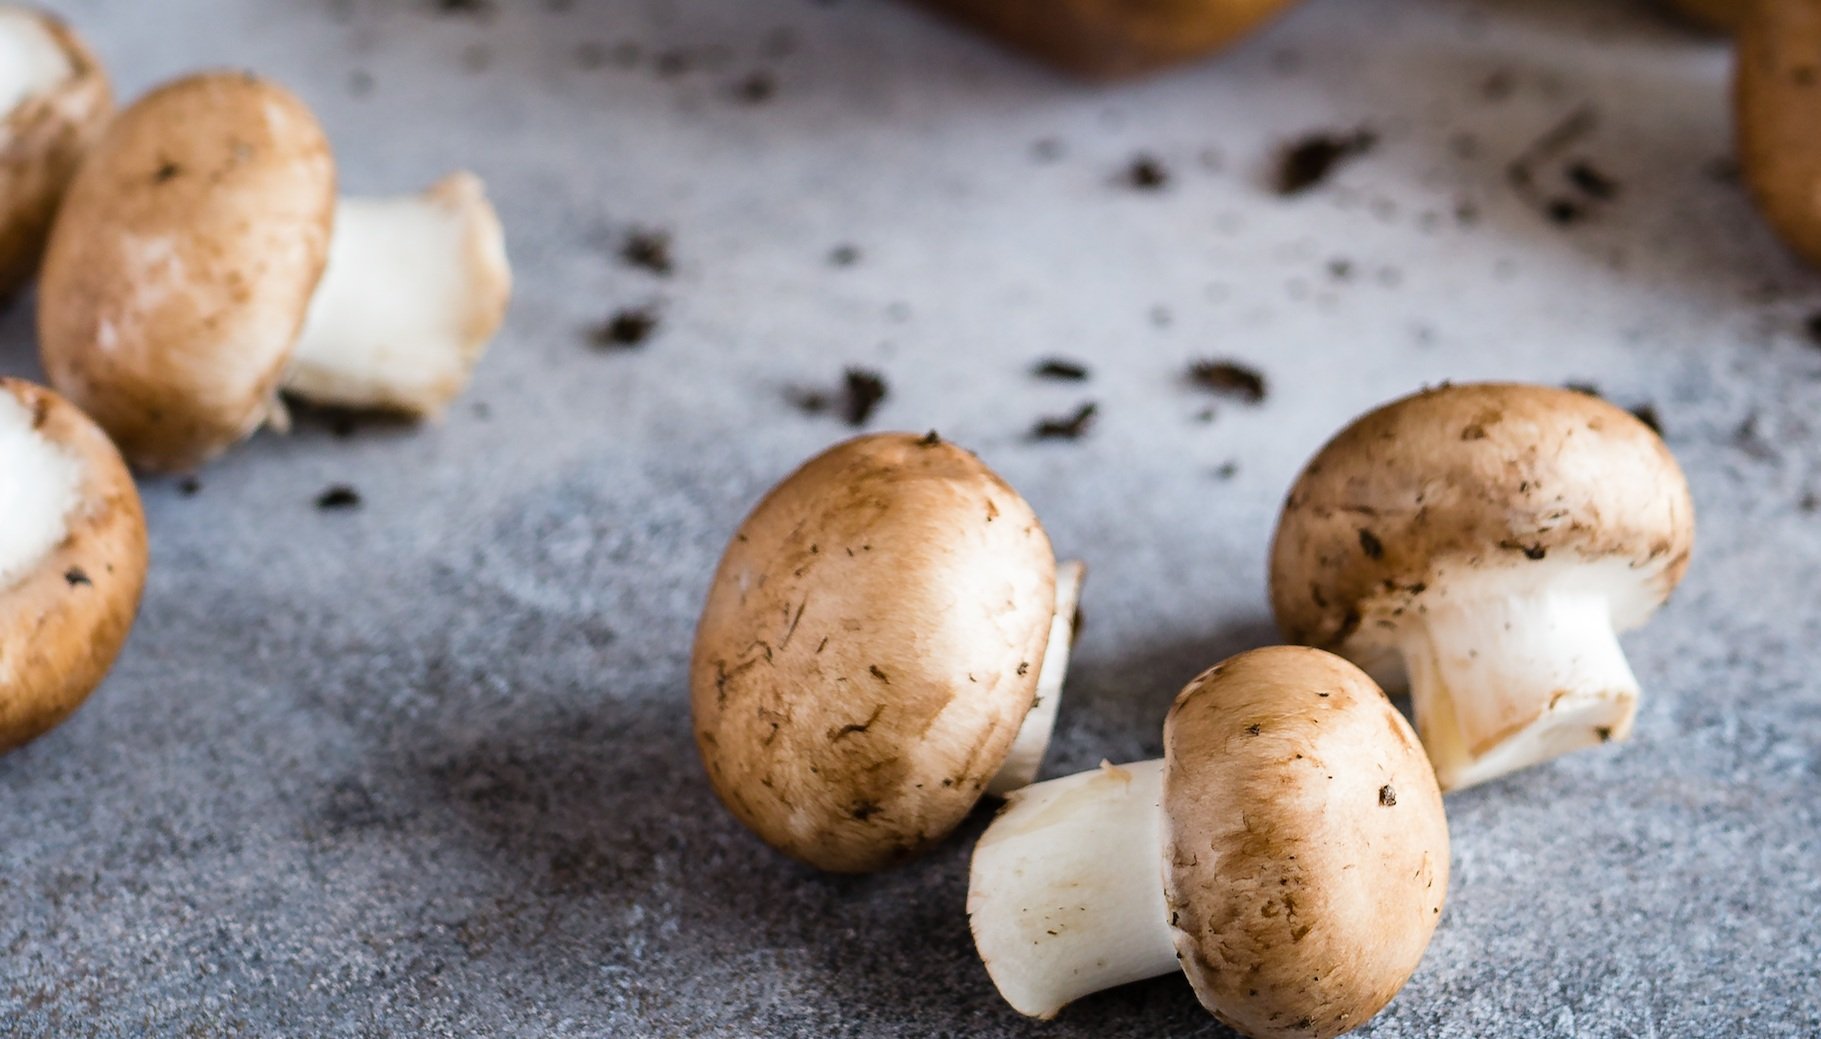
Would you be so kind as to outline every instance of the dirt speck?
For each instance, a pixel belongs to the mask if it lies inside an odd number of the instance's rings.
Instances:
[[[362,504],[362,497],[355,489],[347,485],[333,485],[317,496],[315,503],[317,509],[325,511],[342,511],[356,509]]]
[[[1196,387],[1218,395],[1234,398],[1252,404],[1262,403],[1268,396],[1268,381],[1259,371],[1246,365],[1227,360],[1201,360],[1190,364],[1187,375],[1188,381]]]
[[[1377,136],[1369,130],[1362,129],[1348,133],[1322,132],[1309,135],[1285,146],[1280,155],[1274,180],[1274,188],[1280,196],[1294,196],[1306,193],[1324,184],[1346,163],[1370,152],[1377,145]]]
[[[634,307],[618,310],[593,332],[591,340],[596,347],[621,350],[637,348],[646,344],[658,328],[660,321],[657,311],[650,307]]]
[[[1037,440],[1080,440],[1090,430],[1098,414],[1098,404],[1087,401],[1067,416],[1041,418],[1034,426],[1031,432],[1031,438]]]
[[[1060,358],[1048,358],[1038,362],[1032,369],[1032,374],[1039,378],[1063,381],[1087,381],[1092,373],[1085,365],[1071,360]]]
[[[637,229],[628,234],[621,247],[620,254],[622,260],[629,265],[644,270],[661,277],[667,277],[674,273],[675,267],[670,233],[661,230]]]

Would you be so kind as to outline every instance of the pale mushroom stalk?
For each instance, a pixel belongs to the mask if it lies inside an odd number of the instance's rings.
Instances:
[[[1600,589],[1586,586],[1551,587],[1546,581],[1515,589],[1482,578],[1477,594],[1438,596],[1407,627],[1402,643],[1419,730],[1444,788],[1459,790],[1588,746],[1622,739],[1628,736],[1640,690],[1616,635],[1612,596]]]
[[[339,199],[327,264],[282,384],[284,390],[319,404],[350,408],[392,410],[415,416],[436,416],[467,386],[470,372],[499,323],[511,289],[501,225],[478,177],[458,172],[416,196]]]
[[[43,95],[74,74],[75,69],[66,48],[43,18],[24,8],[0,6],[0,121],[23,101]]]
[[[971,929],[987,970],[1007,1002],[1024,1015],[1047,1019],[1078,998],[1108,988],[1179,970],[1159,858],[1164,854],[1162,796],[1165,761],[1155,760],[1124,766],[1105,764],[1097,770],[1016,789],[978,844],[972,862],[968,902]]]
[[[81,478],[80,461],[39,433],[32,411],[0,387],[0,477],[0,502],[8,503],[0,520],[0,592],[34,569],[68,535],[68,520],[78,503]]]
[[[1035,702],[1024,720],[1002,766],[989,782],[986,793],[1001,797],[1032,783],[1039,771],[1054,731],[1071,652],[1082,585],[1085,577],[1085,565],[1077,560],[1058,564],[1056,572],[1056,607],[1044,656],[1040,664]]]

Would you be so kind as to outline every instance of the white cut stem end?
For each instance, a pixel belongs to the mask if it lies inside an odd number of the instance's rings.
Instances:
[[[986,792],[992,796],[1002,797],[1035,781],[1052,737],[1059,710],[1072,647],[1082,586],[1085,578],[1085,564],[1075,561],[1058,564],[1055,579],[1055,611],[1044,656],[1039,666],[1035,702],[1025,718],[1001,767],[989,782]]]
[[[36,427],[36,416],[12,394],[0,386],[0,593],[31,573],[68,537],[70,519],[80,499],[82,468],[76,457],[44,437]]]
[[[339,201],[327,266],[282,385],[285,390],[318,404],[349,408],[394,411],[417,417],[435,417],[466,388],[473,368],[503,321],[512,286],[501,225],[478,177],[458,172],[418,196],[378,199],[346,198]]]
[[[75,63],[45,16],[25,7],[0,6],[0,124],[20,105],[30,99],[50,93],[76,73]]]
[[[1403,647],[1419,731],[1444,790],[1466,788],[1586,747],[1625,739],[1631,727],[1640,690],[1616,636],[1610,597],[1591,590],[1542,591],[1521,594],[1477,596],[1452,600],[1427,609],[1410,628]]]
[[[1033,785],[1014,792],[977,844],[971,864],[968,911],[977,949],[999,991],[1016,1011],[1048,1020],[1073,1000],[1100,990],[1178,970],[1178,962],[1164,894],[1161,807],[1164,761],[1156,760],[1124,766],[1103,765],[1099,770]]]

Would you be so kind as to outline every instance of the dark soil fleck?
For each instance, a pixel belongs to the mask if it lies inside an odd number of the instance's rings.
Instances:
[[[1256,369],[1231,361],[1202,360],[1193,363],[1188,370],[1188,379],[1195,386],[1219,395],[1233,397],[1251,404],[1262,403],[1269,394],[1266,378]]]
[[[71,587],[86,586],[92,586],[93,582],[85,571],[80,567],[71,567],[64,575],[67,585]]]
[[[1031,438],[1038,440],[1079,440],[1089,431],[1098,413],[1098,405],[1093,402],[1086,402],[1070,415],[1063,417],[1050,417],[1039,420],[1032,429]]]
[[[1391,785],[1388,784],[1381,787],[1378,792],[1378,802],[1380,806],[1387,807],[1395,806],[1397,803],[1397,796],[1395,790]]]
[[[1646,403],[1630,409],[1630,413],[1659,436],[1663,434],[1663,429],[1659,413],[1654,405]]]
[[[1376,560],[1384,558],[1384,549],[1381,540],[1369,530],[1361,528],[1358,532],[1358,539],[1362,550],[1368,558]]]
[[[1816,312],[1808,317],[1804,324],[1804,329],[1812,345],[1821,347],[1821,312]]]
[[[751,74],[737,83],[733,90],[735,98],[747,104],[763,104],[773,99],[777,93],[777,84],[775,79],[769,72],[759,71]]]
[[[346,485],[334,485],[322,492],[316,499],[315,503],[317,508],[325,511],[357,509],[362,503],[362,498],[356,490]]]
[[[822,414],[838,407],[843,420],[851,426],[862,427],[868,422],[878,407],[889,395],[889,387],[882,375],[872,370],[855,367],[844,371],[842,387],[837,395],[818,390],[798,390],[791,394],[792,402],[806,414]]]
[[[1037,363],[1032,370],[1033,375],[1040,378],[1068,381],[1087,381],[1090,377],[1090,370],[1080,363],[1060,358],[1048,358]]]
[[[1240,470],[1239,462],[1230,460],[1217,467],[1214,471],[1214,475],[1217,480],[1228,481],[1236,477]]]
[[[851,244],[841,244],[832,249],[829,254],[828,260],[831,265],[844,268],[855,266],[861,260],[861,253],[858,247]]]
[[[644,345],[657,329],[660,319],[656,311],[648,307],[622,309],[616,312],[601,326],[593,332],[592,341],[595,346],[612,349],[630,349]]]
[[[1122,179],[1129,186],[1140,191],[1157,191],[1167,187],[1170,181],[1170,174],[1160,161],[1153,156],[1141,154],[1133,159]]]
[[[492,0],[433,0],[433,8],[438,14],[451,15],[488,15],[494,10]]]
[[[1588,161],[1583,159],[1571,163],[1567,170],[1567,176],[1571,184],[1593,199],[1604,201],[1616,197],[1619,191],[1619,183]]]
[[[192,476],[181,479],[177,485],[177,492],[184,497],[193,497],[200,493],[202,486],[201,481],[197,478]]]
[[[1329,132],[1313,134],[1290,144],[1281,153],[1274,183],[1277,193],[1284,196],[1300,195],[1322,185],[1344,164],[1369,152],[1377,143],[1376,133],[1362,129],[1349,134]]]
[[[667,277],[674,273],[674,260],[672,252],[672,241],[668,232],[653,230],[635,230],[627,236],[620,253],[622,260],[628,264],[662,277]]]

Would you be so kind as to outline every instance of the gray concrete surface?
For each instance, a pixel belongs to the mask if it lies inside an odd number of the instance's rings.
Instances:
[[[1727,175],[1726,52],[1625,0],[1318,0],[1226,59],[1136,84],[1094,89],[1063,81],[894,2],[499,0],[477,13],[400,0],[61,0],[133,93],[192,66],[254,66],[297,87],[331,127],[351,190],[407,189],[463,164],[488,177],[508,223],[522,284],[508,330],[445,425],[420,431],[307,418],[291,437],[265,435],[204,473],[193,497],[169,480],[145,485],[156,562],[138,629],[112,678],[74,722],[0,764],[0,1035],[37,1036],[1120,1036],[1221,1035],[1176,978],[1090,998],[1047,1026],[1009,1012],[973,956],[962,910],[969,829],[926,862],[864,880],[818,877],[767,851],[716,806],[689,740],[685,668],[695,614],[722,543],[763,487],[847,430],[790,404],[791,388],[832,384],[851,363],[879,369],[891,385],[873,427],[934,428],[979,450],[1033,501],[1061,548],[1091,560],[1086,627],[1049,775],[1156,752],[1162,710],[1184,679],[1225,654],[1271,639],[1261,572],[1276,503],[1301,461],[1359,409],[1445,377],[1591,381],[1625,405],[1653,405],[1697,489],[1701,547],[1683,594],[1628,646],[1648,691],[1635,740],[1452,798],[1453,898],[1420,974],[1368,1032],[1375,1037],[1821,1035],[1821,717],[1817,430],[1821,353],[1803,326],[1821,304],[1821,279],[1781,253]],[[1620,186],[1565,227],[1512,190],[1506,165],[1583,105],[1597,122],[1545,175],[1582,156]],[[1304,133],[1365,126],[1379,147],[1295,200],[1268,190],[1271,156]],[[1236,357],[1270,376],[1271,396],[1255,408],[1198,395],[1181,373],[1197,357]],[[662,324],[642,350],[599,350],[588,333],[618,307],[657,304]],[[635,227],[673,234],[675,273],[657,278],[616,256]],[[29,302],[0,319],[0,372],[35,373]],[[1079,443],[1030,443],[1031,422],[1096,400],[1100,423]],[[1093,367],[1086,384],[1039,383],[1027,368],[1056,353]],[[1134,190],[1120,176],[1142,152],[1168,169],[1164,190]],[[332,483],[360,490],[359,510],[320,512],[313,499]]]

